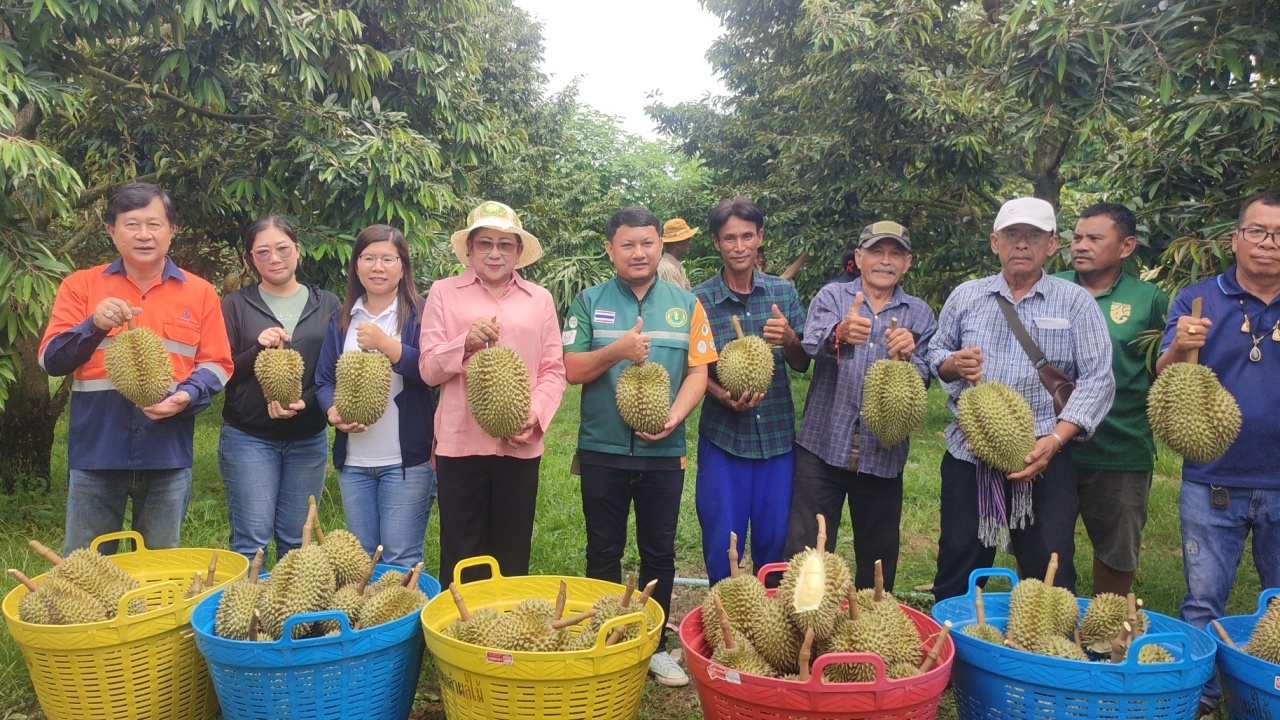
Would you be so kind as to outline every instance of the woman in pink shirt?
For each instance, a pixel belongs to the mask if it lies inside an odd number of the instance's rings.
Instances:
[[[456,255],[468,269],[461,275],[436,281],[430,290],[422,317],[420,371],[428,384],[441,386],[435,419],[440,531],[440,578],[445,584],[454,579],[453,570],[459,560],[479,555],[494,555],[504,576],[527,575],[544,433],[559,406],[566,384],[559,325],[552,297],[547,290],[522,278],[517,271],[542,257],[540,241],[523,228],[513,209],[503,204],[487,200],[468,215],[468,227],[453,234],[451,241]],[[529,372],[533,402],[524,429],[502,440],[490,436],[475,422],[468,408],[466,370],[472,356],[490,342],[517,350]],[[473,577],[469,572],[465,580],[480,579],[482,569]]]

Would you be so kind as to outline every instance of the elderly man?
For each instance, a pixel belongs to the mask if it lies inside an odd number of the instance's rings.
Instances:
[[[1163,328],[1170,301],[1155,285],[1123,272],[1120,264],[1136,250],[1136,218],[1127,207],[1113,203],[1099,203],[1083,209],[1077,222],[1070,249],[1072,270],[1057,275],[1077,284],[1094,296],[1105,317],[1113,348],[1112,364],[1116,387],[1112,408],[1090,441],[1072,450],[1077,469],[1079,510],[1093,547],[1093,593],[1128,594],[1138,563],[1142,530],[1145,524],[1156,448],[1146,413],[1146,398],[1152,382],[1145,355],[1133,342],[1141,332]]]
[[[970,571],[992,565],[997,545],[1009,541],[1020,568],[1027,577],[1044,577],[1051,553],[1058,553],[1060,566],[1054,584],[1075,591],[1074,528],[1077,514],[1076,471],[1068,443],[1089,438],[1107,413],[1113,399],[1112,352],[1107,328],[1094,297],[1076,284],[1044,274],[1042,266],[1057,247],[1055,212],[1049,203],[1032,197],[1006,201],[997,215],[989,245],[1002,267],[1000,274],[963,283],[952,292],[939,316],[938,331],[929,348],[929,363],[950,396],[948,406],[954,414],[960,392],[980,381],[998,381],[1014,389],[1030,403],[1037,441],[1025,460],[1027,467],[1006,477],[975,459],[955,421],[946,428],[947,450],[941,464],[941,524],[938,563],[933,592],[938,600],[967,593]],[[1076,383],[1074,391],[1060,413],[1055,411],[1054,402],[1014,330],[1022,328],[1048,361]],[[1007,318],[1001,305],[1007,304],[1017,321]]]
[[[127,501],[133,498],[132,526],[151,548],[176,548],[191,491],[195,418],[229,379],[233,365],[219,298],[209,283],[179,268],[167,255],[175,229],[176,211],[168,195],[156,185],[135,182],[117,189],[105,211],[106,230],[120,255],[114,262],[70,274],[60,285],[40,349],[40,363],[51,376],[73,375],[68,438],[69,481],[64,552],[87,547],[96,536],[122,529]],[[124,397],[105,374],[104,349],[130,323],[153,330],[165,343],[173,369],[171,392],[159,402],[143,409]],[[114,542],[103,545],[103,552],[114,552]]]
[[[786,546],[787,556],[815,543],[818,513],[827,518],[827,550],[833,551],[843,506],[848,500],[856,564],[855,585],[860,589],[874,586],[874,562],[881,559],[886,587],[892,589],[896,573],[903,492],[903,471],[908,454],[909,440],[886,448],[860,419],[864,376],[873,362],[891,357],[909,359],[926,382],[929,376],[927,351],[936,327],[934,315],[925,302],[904,292],[899,283],[911,263],[911,242],[907,229],[894,221],[881,221],[865,227],[853,255],[863,274],[847,283],[828,283],[810,303],[803,348],[816,359],[800,430]]]
[[[662,247],[657,216],[643,207],[631,206],[617,212],[607,220],[605,249],[616,270],[617,277],[583,291],[573,302],[563,329],[564,362],[568,383],[583,384],[576,464],[580,467],[582,500],[587,537],[586,576],[619,583],[631,504],[635,503],[636,544],[640,557],[639,584],[658,580],[653,596],[669,618],[675,567],[675,538],[684,481],[686,451],[684,421],[700,401],[707,387],[708,365],[718,359],[704,308],[693,294],[656,278]],[[615,387],[626,366],[645,362],[662,364],[670,378],[671,405],[665,427],[656,434],[633,432],[623,421],[617,408]],[[658,650],[650,659],[650,670],[662,685],[677,686],[688,684],[688,676],[665,651],[665,629]]]
[[[698,232],[698,228],[689,228],[685,220],[681,218],[674,218],[664,223],[662,236],[663,252],[657,268],[659,278],[689,292],[691,286],[682,264],[682,258],[687,255],[691,247],[692,237]]]
[[[721,201],[710,212],[708,222],[713,244],[722,257],[722,270],[693,290],[708,314],[713,334],[721,347],[736,338],[731,319],[738,316],[744,334],[758,336],[781,350],[774,353],[773,380],[765,393],[735,397],[722,386],[713,372],[707,383],[708,402],[704,404],[699,425],[696,506],[702,530],[702,545],[708,578],[712,584],[731,575],[726,550],[731,531],[737,534],[738,552],[741,557],[750,524],[752,559],[757,567],[786,560],[784,553],[794,465],[795,420],[788,366],[804,373],[810,361],[800,341],[806,323],[797,291],[789,281],[759,271],[754,261],[763,238],[764,214],[757,205],[745,196]]]
[[[1179,510],[1183,545],[1184,573],[1188,589],[1179,611],[1182,619],[1202,629],[1212,619],[1223,616],[1247,536],[1253,531],[1253,560],[1263,588],[1280,587],[1280,464],[1276,463],[1280,429],[1274,414],[1280,399],[1276,378],[1280,375],[1280,190],[1272,190],[1245,199],[1231,243],[1236,262],[1222,274],[1186,287],[1177,296],[1170,311],[1156,372],[1187,359],[1188,351],[1199,349],[1199,363],[1211,368],[1239,405],[1243,421],[1238,437],[1221,457],[1209,463],[1184,462]],[[1213,711],[1221,694],[1216,680],[1211,678],[1202,695],[1201,714]],[[1202,318],[1192,318],[1189,308],[1194,298],[1202,298]]]

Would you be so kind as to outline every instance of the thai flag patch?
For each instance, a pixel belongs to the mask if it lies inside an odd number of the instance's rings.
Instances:
[[[595,310],[593,317],[593,322],[596,324],[615,324],[615,312],[604,310]]]

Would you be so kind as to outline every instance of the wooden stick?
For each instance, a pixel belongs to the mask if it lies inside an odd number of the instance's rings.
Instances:
[[[553,616],[553,620],[558,620],[562,618],[564,613],[567,597],[567,585],[562,579],[559,584],[559,589],[556,600],[555,608]]]
[[[1224,627],[1216,619],[1211,621],[1211,624],[1219,637],[1223,642],[1232,648],[1237,649],[1239,648],[1237,646],[1228,634]]]
[[[250,584],[257,584],[263,562],[264,554],[264,549],[258,549],[251,564],[248,576],[248,580]]]
[[[813,629],[807,630],[797,658],[799,681],[803,682],[809,680],[811,671],[810,664],[814,634]]]
[[[952,621],[946,620],[930,651],[919,668],[921,673],[928,672],[936,663],[941,649],[952,627]]]
[[[450,582],[448,588],[452,598],[459,612],[460,618],[464,623],[471,620],[472,616],[457,586],[456,582]]]
[[[54,551],[36,540],[30,540],[27,545],[39,555],[48,561],[55,565],[61,564],[63,558]]]
[[[40,588],[31,579],[19,570],[15,569],[9,569],[8,573],[16,579],[22,584],[31,592],[37,592]]]
[[[879,558],[874,563],[874,601],[878,603],[884,601],[884,578],[882,562]]]
[[[730,574],[730,578],[736,578],[740,576],[739,558],[736,546],[737,544],[737,537],[736,532],[730,531],[730,541],[728,551]]]
[[[577,624],[585,620],[596,616],[598,612],[595,608],[575,614],[568,617],[558,619],[551,621],[551,627],[558,630],[569,626]]]
[[[1044,580],[1044,584],[1049,587],[1052,587],[1059,565],[1058,553],[1051,553],[1051,554]]]
[[[193,596],[203,592],[203,583],[201,571],[197,570],[187,590],[187,592]]]
[[[975,586],[975,601],[974,601],[977,620],[977,625],[986,625],[985,610],[985,606],[982,595],[982,588]]]

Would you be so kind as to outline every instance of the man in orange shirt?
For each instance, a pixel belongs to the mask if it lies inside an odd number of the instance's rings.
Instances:
[[[135,182],[117,189],[105,212],[106,230],[121,256],[111,263],[71,273],[60,285],[40,349],[40,363],[53,377],[73,374],[68,441],[68,493],[64,553],[88,546],[96,536],[122,529],[127,500],[133,499],[132,526],[151,548],[176,548],[191,489],[195,417],[228,380],[233,366],[219,299],[209,283],[180,269],[166,256],[175,230],[175,210],[169,196],[156,185]],[[106,374],[103,351],[130,321],[159,335],[168,351],[173,371],[171,393],[157,403],[142,409],[121,395]],[[114,553],[114,542],[102,545],[102,552]]]

